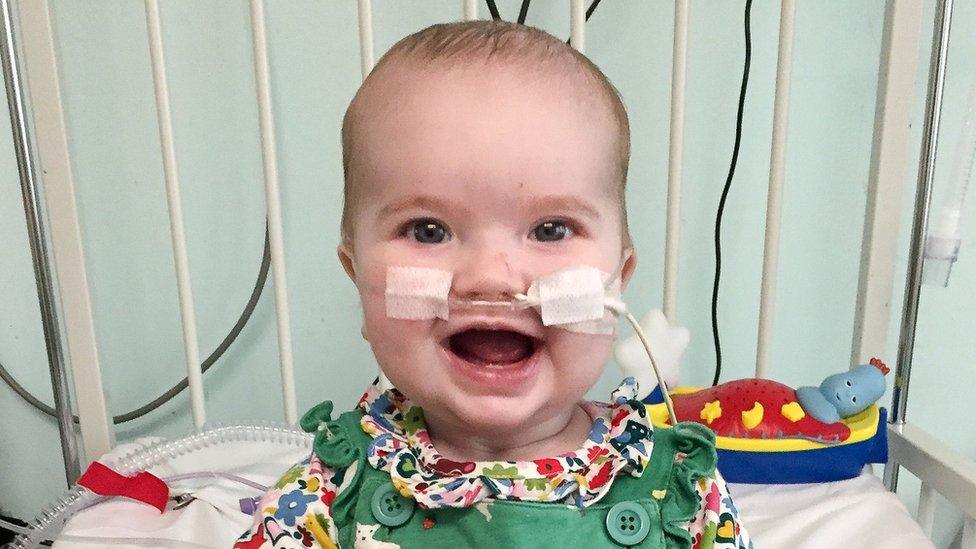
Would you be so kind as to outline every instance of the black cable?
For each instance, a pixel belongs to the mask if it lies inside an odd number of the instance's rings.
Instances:
[[[523,0],[521,6],[519,14],[517,21],[518,24],[525,24],[527,16],[529,5],[531,0]]]
[[[493,20],[501,20],[500,14],[494,0],[486,0],[486,3]]]
[[[263,257],[258,277],[252,290],[250,298],[234,326],[220,344],[201,365],[202,374],[206,372],[227,350],[241,332],[246,324],[250,319],[257,304],[267,280],[270,267],[270,245],[268,228],[266,223],[266,228]],[[184,378],[165,393],[148,404],[129,412],[113,417],[113,424],[121,424],[138,418],[147,414],[170,400],[188,387],[188,377]],[[18,383],[8,371],[0,363],[0,378],[5,382],[20,396],[29,404],[49,416],[56,417],[56,413],[54,409],[40,401]],[[79,420],[77,416],[73,415],[73,423],[77,424]]]
[[[591,4],[587,10],[585,14],[585,21],[588,21],[591,16],[599,4],[601,0],[593,0]]]
[[[741,143],[744,103],[748,84],[751,61],[751,36],[750,21],[752,0],[746,0],[744,19],[745,53],[743,74],[738,101],[736,120],[735,139],[732,157],[729,170],[717,211],[715,227],[715,246],[716,264],[711,307],[712,330],[716,356],[716,366],[712,386],[717,385],[721,374],[722,358],[717,319],[717,308],[719,285],[721,273],[721,247],[720,238],[722,218],[727,198],[736,168]]]

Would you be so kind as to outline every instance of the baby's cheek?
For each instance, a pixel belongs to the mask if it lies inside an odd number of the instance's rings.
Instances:
[[[581,389],[581,395],[587,391],[601,375],[611,352],[614,340],[612,336],[575,333],[557,328],[549,328],[546,338],[548,351],[557,375],[564,379],[565,389]]]
[[[411,370],[421,368],[423,364],[429,363],[431,357],[423,356],[430,353],[430,332],[432,321],[412,321],[387,318],[383,309],[372,311],[368,308],[364,308],[365,317],[364,330],[379,366],[395,383],[395,378],[413,374]]]

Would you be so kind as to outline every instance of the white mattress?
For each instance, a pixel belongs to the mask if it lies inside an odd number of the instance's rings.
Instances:
[[[875,549],[881,547],[888,549],[933,547],[896,496],[886,491],[878,478],[866,472],[860,477],[846,481],[806,485],[760,485],[732,484],[731,491],[757,549]],[[183,509],[162,514],[146,505],[117,498],[94,506],[73,516],[53,546],[59,549],[127,548],[228,547],[249,526],[250,518],[239,511],[238,499],[257,495],[256,490],[222,479],[209,479],[202,481],[183,481],[170,494],[185,492],[189,486],[197,499]],[[237,442],[204,449],[173,460],[151,472],[161,477],[197,471],[219,470],[239,475],[264,485],[271,485],[287,467],[305,457],[307,450],[295,447],[255,442]],[[116,448],[115,453],[126,453],[133,445]]]
[[[757,549],[775,548],[810,549],[840,548],[845,549],[921,549],[933,547],[896,495],[886,490],[880,479],[866,470],[861,476],[849,480],[825,483],[784,485],[730,484],[730,491]]]

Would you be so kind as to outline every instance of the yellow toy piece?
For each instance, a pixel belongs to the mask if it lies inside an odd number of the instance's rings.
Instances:
[[[759,402],[755,402],[754,406],[751,410],[742,412],[741,415],[743,425],[748,429],[754,428],[761,423],[764,415],[764,408]]]
[[[710,425],[715,420],[722,416],[722,410],[718,399],[705,404],[700,413],[700,418],[706,421]]]
[[[796,422],[804,418],[806,415],[799,403],[795,401],[785,404],[781,408],[781,415],[792,422]]]

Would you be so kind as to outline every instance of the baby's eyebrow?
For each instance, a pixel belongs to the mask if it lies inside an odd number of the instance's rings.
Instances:
[[[574,196],[566,195],[546,195],[528,198],[525,205],[534,210],[558,210],[578,212],[591,218],[598,221],[601,217],[597,209],[586,201]]]
[[[443,211],[451,209],[449,204],[444,200],[438,197],[430,195],[415,195],[394,200],[385,205],[379,210],[378,217],[382,218],[399,213],[412,208]]]

